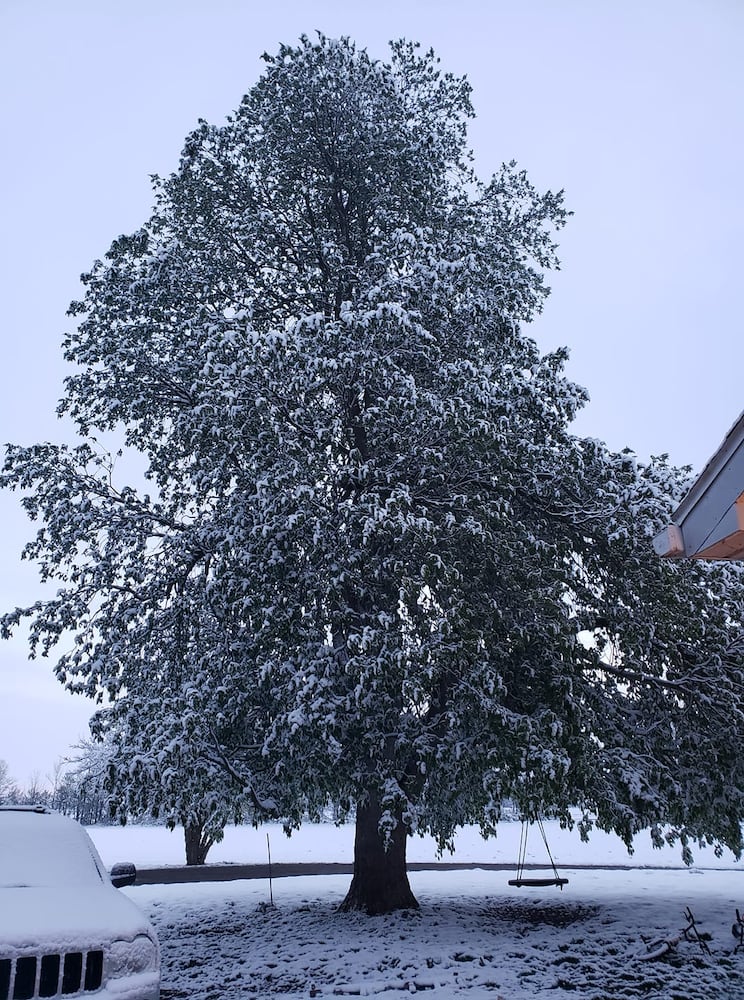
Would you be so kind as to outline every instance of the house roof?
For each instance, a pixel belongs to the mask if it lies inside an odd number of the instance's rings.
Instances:
[[[661,556],[673,558],[686,557],[706,559],[744,559],[744,411],[734,424],[673,515],[673,523],[661,531],[654,540],[655,551]]]

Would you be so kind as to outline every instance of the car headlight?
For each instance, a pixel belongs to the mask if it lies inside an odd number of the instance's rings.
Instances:
[[[112,943],[109,953],[109,978],[118,978],[158,970],[158,951],[155,942],[145,934],[136,936],[133,941],[117,940]]]

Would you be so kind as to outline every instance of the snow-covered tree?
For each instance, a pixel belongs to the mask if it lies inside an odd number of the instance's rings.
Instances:
[[[183,761],[229,802],[228,776],[257,815],[279,815],[292,827],[332,802],[356,819],[355,875],[344,906],[377,912],[416,905],[404,869],[407,835],[429,830],[446,846],[458,824],[474,822],[493,835],[507,796],[530,818],[547,811],[571,823],[570,807],[628,839],[645,826],[657,837],[710,838],[740,850],[743,807],[741,585],[732,567],[662,564],[648,543],[683,491],[684,479],[662,461],[644,466],[570,434],[569,424],[586,395],[563,376],[564,351],[543,356],[519,327],[543,307],[545,270],[556,265],[554,233],[566,220],[561,194],[540,194],[512,163],[485,184],[474,177],[465,135],[471,107],[467,81],[440,73],[435,57],[407,43],[393,44],[390,63],[375,62],[348,41],[322,38],[282,48],[232,117],[219,128],[200,121],[173,176],[156,180],[154,214],[138,232],[118,239],[86,276],[64,353],[75,366],[59,409],[78,423],[79,446],[8,447],[3,485],[27,491],[23,503],[41,528],[24,553],[61,586],[55,597],[4,616],[5,634],[28,617],[32,651],[46,654],[68,630],[75,638],[56,666],[58,677],[73,690],[110,696],[96,724],[119,734],[127,781],[170,771],[176,789]],[[109,461],[92,439],[116,431],[146,459],[149,489],[118,486]]]
[[[223,840],[225,826],[229,823],[238,823],[252,814],[225,771],[203,766],[199,749],[194,749],[189,757],[185,751],[194,744],[182,731],[176,739],[167,722],[179,719],[178,706],[171,701],[165,710],[152,711],[156,706],[151,703],[141,712],[128,705],[124,727],[118,725],[118,713],[106,711],[97,714],[92,723],[95,739],[85,740],[77,748],[77,754],[69,763],[73,769],[68,773],[79,804],[84,808],[89,800],[100,803],[109,822],[162,822],[171,829],[183,827],[186,865],[204,864],[211,846]]]
[[[87,744],[81,763],[96,761],[100,752],[104,753],[105,768],[97,770],[108,801],[110,815],[120,822],[135,821],[162,822],[172,830],[183,827],[186,865],[204,864],[211,846],[222,841],[226,825],[254,818],[251,802],[238,790],[230,773],[204,756],[203,745],[212,746],[211,730],[194,724],[193,702],[181,697],[183,688],[158,678],[157,687],[151,687],[145,698],[133,692],[114,707],[96,713],[91,725],[97,741]]]
[[[0,805],[8,803],[12,803],[17,800],[18,792],[16,784],[10,775],[8,764],[4,759],[0,759]]]

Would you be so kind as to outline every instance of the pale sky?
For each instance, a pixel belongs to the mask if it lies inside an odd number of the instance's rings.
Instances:
[[[385,58],[387,40],[403,36],[435,48],[445,69],[470,77],[477,118],[470,128],[479,174],[486,176],[513,157],[540,188],[564,189],[574,216],[560,235],[562,270],[549,279],[554,291],[530,332],[545,349],[564,344],[571,348],[570,376],[587,387],[593,400],[576,423],[577,432],[605,440],[612,448],[632,447],[641,457],[668,452],[675,463],[701,468],[743,408],[741,377],[744,370],[739,302],[741,242],[744,235],[744,3],[740,0],[383,0],[365,3],[303,0],[0,0],[0,86],[4,139],[0,170],[0,290],[3,313],[3,364],[0,370],[0,444],[70,438],[54,414],[66,372],[60,349],[68,303],[80,293],[78,278],[120,233],[133,231],[147,218],[151,205],[149,174],[175,170],[184,138],[200,117],[219,124],[263,70],[260,54],[319,29],[329,35],[348,34],[375,56]],[[34,771],[44,776],[86,731],[91,703],[68,695],[52,676],[52,661],[27,662],[22,640],[0,643],[0,756],[23,784]],[[42,595],[33,567],[18,561],[22,544],[33,533],[14,495],[0,494],[0,608],[30,603]]]

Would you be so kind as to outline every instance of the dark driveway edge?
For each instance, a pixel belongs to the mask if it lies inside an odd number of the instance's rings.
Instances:
[[[269,878],[269,864],[209,864],[194,866],[143,867],[137,869],[136,885],[171,884]],[[279,878],[312,875],[353,875],[352,863],[311,863],[274,863],[271,867],[271,878]],[[430,871],[481,870],[499,872],[515,872],[515,863],[444,862],[412,862],[407,865],[408,872]],[[572,864],[560,867],[564,870],[657,870],[690,871],[684,866],[667,866],[620,864]],[[526,870],[544,870],[545,865],[529,864],[524,866]],[[738,868],[713,869],[742,872]],[[703,870],[694,865],[692,870]]]

